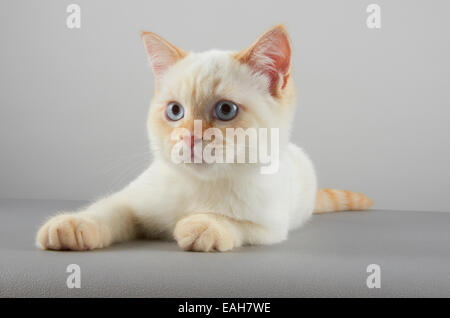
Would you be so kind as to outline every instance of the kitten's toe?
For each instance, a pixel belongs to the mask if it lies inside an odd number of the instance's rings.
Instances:
[[[36,241],[39,246],[45,249],[60,250],[87,250],[102,247],[102,243],[100,229],[99,225],[95,222],[84,217],[73,215],[60,215],[52,218],[44,224],[38,232]]]
[[[176,226],[174,232],[174,236],[178,244],[182,249],[190,251],[208,252],[213,251],[224,251],[231,250],[234,246],[234,241],[231,231],[223,224],[218,220],[212,216],[207,214],[200,214],[196,215],[193,215],[179,221]]]

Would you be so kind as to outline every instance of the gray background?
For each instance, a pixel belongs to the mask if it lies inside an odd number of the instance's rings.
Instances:
[[[450,259],[449,255],[450,235],[450,213],[377,210],[365,213],[344,212],[316,215],[299,230],[290,232],[288,240],[275,245],[242,247],[226,253],[188,253],[181,250],[172,242],[145,240],[126,242],[90,252],[77,252],[43,251],[32,246],[37,225],[52,211],[75,209],[86,202],[61,200],[0,200],[0,297],[450,297]],[[81,268],[81,289],[67,289],[67,264],[78,264]],[[367,269],[368,264],[378,264],[381,268],[381,289],[367,289],[366,281],[369,276]]]
[[[377,208],[394,209],[450,211],[449,194],[450,185],[449,116],[450,78],[449,1],[261,1],[97,1],[1,1],[0,9],[0,198],[90,199],[118,189],[136,176],[150,162],[145,125],[148,105],[153,91],[153,80],[139,36],[141,29],[156,32],[182,48],[198,51],[214,48],[237,50],[248,46],[264,29],[283,22],[291,34],[294,50],[294,75],[299,91],[299,110],[296,116],[293,140],[305,148],[315,162],[321,186],[350,189],[368,194],[375,200]],[[66,28],[66,6],[71,3],[81,4],[83,25],[80,30]],[[366,27],[366,6],[374,2],[382,7],[382,28],[374,31]]]

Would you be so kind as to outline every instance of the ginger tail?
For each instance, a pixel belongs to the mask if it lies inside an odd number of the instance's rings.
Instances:
[[[362,194],[349,191],[345,190],[329,189],[318,189],[316,197],[316,201],[315,206],[314,213],[336,212],[340,211],[344,211],[365,210],[370,208],[373,204],[373,200]]]

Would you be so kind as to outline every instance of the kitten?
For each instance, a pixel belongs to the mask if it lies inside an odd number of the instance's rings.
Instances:
[[[153,33],[143,32],[142,37],[155,77],[155,90],[148,117],[148,130],[154,161],[146,171],[122,190],[91,205],[77,213],[63,213],[49,219],[37,233],[37,245],[45,249],[62,250],[87,250],[106,247],[113,243],[141,237],[168,239],[175,239],[182,249],[197,251],[227,251],[246,244],[271,244],[286,240],[289,231],[303,224],[314,213],[369,209],[373,202],[364,195],[342,190],[318,189],[313,164],[303,151],[288,140],[295,104],[295,92],[291,72],[291,47],[288,35],[283,26],[276,26],[264,33],[249,47],[239,52],[218,51],[214,50],[201,53],[186,52]],[[187,138],[178,129],[192,133],[195,120],[202,120],[203,125],[201,133],[212,126],[225,134],[226,128],[252,128],[275,127],[279,129],[279,168],[275,173],[263,174],[258,168],[261,164],[217,163],[208,165],[204,162],[175,164],[172,159],[173,146],[181,141],[191,150],[204,138],[202,134]],[[225,144],[231,141],[225,137]]]

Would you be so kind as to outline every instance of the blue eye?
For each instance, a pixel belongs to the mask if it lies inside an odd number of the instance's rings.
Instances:
[[[184,108],[180,104],[175,102],[172,102],[168,104],[166,108],[166,114],[169,119],[173,121],[177,121],[184,117]]]
[[[236,117],[238,111],[238,107],[235,103],[228,101],[221,101],[216,104],[214,111],[217,118],[223,121],[227,121],[231,120]]]

